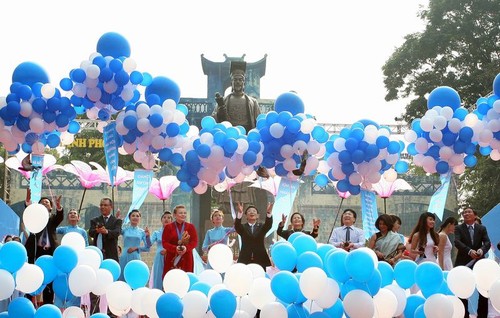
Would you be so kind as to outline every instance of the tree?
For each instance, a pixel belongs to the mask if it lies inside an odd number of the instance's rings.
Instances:
[[[420,10],[419,15],[427,24],[423,32],[407,35],[403,44],[392,54],[383,67],[384,83],[387,90],[386,101],[404,98],[410,98],[402,117],[409,124],[416,118],[422,117],[427,109],[426,104],[426,97],[435,87],[448,86],[453,88],[460,94],[464,108],[473,108],[478,98],[491,94],[493,80],[500,70],[500,30],[498,22],[500,18],[500,1],[494,0],[430,0],[428,8]],[[498,169],[500,163],[485,158],[474,168],[469,170],[461,176],[462,183],[469,195],[465,202],[475,203],[474,208],[484,212],[490,211],[487,207],[500,201],[493,201],[493,197],[488,198],[485,194],[500,185],[500,181],[494,173],[485,173],[490,169]],[[476,179],[479,174],[482,179]],[[485,200],[481,202],[480,195]]]

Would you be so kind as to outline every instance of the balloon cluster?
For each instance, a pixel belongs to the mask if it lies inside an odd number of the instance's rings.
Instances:
[[[483,128],[479,136],[479,152],[484,156],[488,156],[493,160],[497,161],[500,160],[500,74],[497,74],[493,82],[493,93],[487,97],[480,97],[476,102],[476,109],[474,112],[484,124]]]
[[[61,144],[67,145],[73,142],[73,135],[79,131],[80,125],[75,121],[76,113],[67,97],[61,96],[60,90],[48,83],[48,77],[40,66],[31,62],[20,63],[13,73],[13,82],[10,88],[10,92],[6,97],[0,98],[0,141],[8,152],[15,153],[22,149],[26,153],[43,154],[45,147],[55,148]]]
[[[139,100],[140,94],[136,87],[140,84],[147,86],[151,81],[151,76],[146,73],[142,73],[136,70],[137,64],[130,56],[130,47],[126,39],[119,34],[112,32],[102,35],[97,44],[97,52],[93,53],[88,59],[81,62],[80,67],[71,70],[68,77],[61,80],[60,85],[63,90],[72,92],[71,102],[78,114],[86,113],[87,117],[94,120],[108,121],[111,115],[121,110],[131,103]]]
[[[120,111],[116,118],[116,128],[117,134],[123,139],[122,148],[125,154],[133,154],[135,161],[142,164],[144,168],[151,169],[154,165],[155,158],[154,154],[160,154],[159,159],[166,162],[171,162],[175,165],[179,165],[183,162],[181,155],[176,156],[172,156],[173,150],[182,148],[190,128],[188,123],[186,117],[188,111],[185,105],[177,103],[171,99],[167,99],[160,105],[161,102],[157,95],[150,95],[145,103],[140,101],[132,105],[127,106],[124,111]]]
[[[258,134],[264,147],[263,153],[262,166],[269,168],[274,168],[276,175],[287,178],[291,180],[296,180],[301,174],[308,175],[318,167],[319,159],[322,158],[325,152],[325,145],[330,135],[325,131],[324,127],[316,124],[316,120],[311,116],[303,113],[303,103],[299,96],[291,91],[280,95],[276,100],[275,105],[276,111],[271,111],[266,114],[259,115],[255,129],[250,131],[249,135],[253,133]],[[303,159],[307,161],[303,171],[298,175],[293,173],[293,171],[299,169]]]
[[[405,138],[408,143],[408,153],[413,156],[414,164],[423,168],[427,173],[434,173],[445,174],[451,171],[457,174],[463,173],[466,167],[473,167],[477,161],[475,154],[478,142],[488,144],[493,134],[484,132],[484,124],[478,119],[477,115],[460,106],[460,98],[457,92],[449,87],[443,86],[435,89],[430,93],[428,100],[428,109],[424,116],[413,121],[411,127],[405,134]]]
[[[196,193],[204,193],[207,189],[207,185],[215,186],[224,180],[228,177],[232,179],[241,176],[248,176],[254,171],[254,167],[259,165],[262,160],[262,146],[259,139],[259,135],[255,132],[250,132],[247,137],[243,127],[234,127],[228,122],[216,123],[213,117],[207,116],[202,119],[200,133],[199,137],[191,139],[189,150],[185,153],[185,161],[177,173],[177,177],[181,182],[180,187],[186,189],[193,188]]]
[[[336,185],[337,190],[341,192],[348,192],[354,195],[359,194],[362,188],[369,190],[373,184],[379,182],[382,175],[391,169],[393,165],[397,166],[400,173],[404,173],[408,168],[407,164],[400,160],[400,155],[405,147],[404,143],[391,138],[391,130],[387,127],[381,127],[373,121],[364,119],[355,123],[349,128],[343,128],[339,134],[332,135],[326,145],[326,151],[325,160],[327,163],[327,171],[323,170],[316,178],[316,183],[323,186],[327,184],[328,178],[334,181],[338,181]]]

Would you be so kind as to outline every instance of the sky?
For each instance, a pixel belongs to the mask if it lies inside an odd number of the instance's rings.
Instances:
[[[313,1],[281,0],[255,0],[251,1],[229,0],[135,1],[97,0],[77,1],[55,0],[0,1],[1,19],[0,97],[9,93],[13,70],[21,63],[28,61],[37,63],[47,71],[51,83],[56,84],[95,52],[98,39],[107,32],[117,32],[127,39],[131,48],[131,57],[137,62],[137,70],[150,73],[153,77],[162,76],[170,78],[179,85],[182,97],[207,98],[207,77],[203,74],[200,55],[216,62],[224,62],[224,53],[233,58],[244,55],[247,62],[255,62],[267,55],[266,75],[261,79],[261,99],[275,99],[281,94],[292,90],[297,92],[305,104],[305,112],[315,116],[320,123],[350,124],[361,119],[369,119],[381,124],[395,124],[395,118],[404,111],[406,100],[386,102],[382,66],[408,34],[422,31],[426,25],[417,16],[420,6],[428,5],[428,0],[320,0]]]

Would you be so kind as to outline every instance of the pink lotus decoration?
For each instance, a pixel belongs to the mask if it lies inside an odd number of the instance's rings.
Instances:
[[[89,189],[93,187],[102,183],[101,176],[97,171],[93,170],[91,166],[84,162],[76,160],[72,160],[70,164],[64,165],[63,169],[67,172],[76,175],[85,189]]]
[[[112,186],[118,186],[119,185],[127,181],[135,179],[134,178],[134,174],[132,171],[124,170],[123,168],[119,167],[117,168],[117,172],[114,180],[114,184],[112,185],[110,179],[109,175],[108,168],[104,169],[101,165],[95,162],[90,162],[89,164],[96,168],[95,172],[100,176],[101,183],[102,182]]]
[[[163,208],[165,211],[165,200],[169,199],[176,188],[179,187],[180,183],[176,176],[164,176],[159,179],[153,177],[149,191],[149,192],[155,196],[159,199],[163,201]]]
[[[88,164],[84,162],[76,160],[72,160],[70,164],[65,164],[63,168],[67,172],[76,175],[84,188],[84,191],[80,202],[79,211],[80,212],[84,199],[85,193],[86,195],[86,190],[91,188],[102,183],[102,178],[100,174],[96,170],[92,170],[92,167]]]
[[[413,189],[410,184],[408,184],[405,180],[401,179],[395,179],[394,181],[390,181],[392,178],[387,179],[384,174],[378,183],[372,184],[372,188],[380,197],[384,199],[384,213],[386,213],[386,199],[390,197],[395,191],[402,190],[411,190]]]
[[[31,171],[26,171],[21,169],[22,165],[22,161],[27,154],[23,154],[19,153],[17,155],[9,158],[5,161],[5,165],[9,168],[17,171],[23,175],[29,181],[31,176]],[[56,169],[63,169],[63,166],[56,164],[57,160],[54,156],[49,154],[45,154],[44,157],[42,170],[42,176],[44,176],[48,173]]]
[[[275,197],[277,195],[281,180],[281,177],[277,176],[272,176],[265,180],[260,180],[254,181],[250,187],[260,188],[269,192]]]

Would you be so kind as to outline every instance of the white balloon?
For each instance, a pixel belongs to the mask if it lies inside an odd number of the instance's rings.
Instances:
[[[299,283],[300,289],[304,296],[309,299],[316,300],[320,298],[325,291],[328,285],[327,280],[327,276],[325,272],[321,268],[315,267],[310,267],[305,270],[302,274],[300,278]]]
[[[247,294],[251,287],[253,279],[252,271],[248,268],[246,264],[240,263],[232,264],[225,273],[224,282],[228,289],[232,292],[237,296],[243,296]]]
[[[186,272],[180,269],[172,269],[165,274],[163,281],[163,286],[165,293],[169,292],[173,293],[177,295],[181,298],[188,292],[190,284],[190,279]]]
[[[97,280],[96,274],[93,268],[88,265],[77,265],[70,273],[68,281],[69,288],[72,294],[76,296],[82,296],[90,292],[95,285]]]
[[[374,317],[375,309],[372,297],[366,292],[362,290],[351,290],[344,298],[343,304],[345,312],[352,318],[359,318]]]
[[[475,279],[474,275],[472,271],[469,267],[465,266],[457,266],[450,270],[447,276],[447,281],[448,287],[457,297],[464,298],[469,298],[473,293],[475,289]]]
[[[14,278],[11,273],[3,269],[0,269],[0,286],[2,286],[2,288],[0,288],[0,300],[3,300],[9,298],[13,293],[15,289],[15,282]]]
[[[398,308],[398,301],[394,293],[387,289],[381,288],[377,294],[373,297],[375,308],[375,318],[394,317],[396,312]]]
[[[454,306],[452,302],[446,295],[440,294],[434,294],[427,298],[424,304],[424,313],[427,318],[449,318],[453,317]]]
[[[237,310],[234,317],[242,317],[240,318],[246,317],[250,318],[251,317],[255,317],[256,313],[257,313],[257,309],[252,303],[249,299],[249,295],[244,295],[246,296],[236,298],[237,302]]]
[[[85,314],[83,310],[79,307],[74,306],[70,306],[63,311],[62,317],[65,318],[84,318],[85,316]]]
[[[451,318],[460,318],[464,317],[465,313],[465,309],[463,304],[461,300],[458,297],[449,295],[451,296],[446,296],[449,298],[453,305],[453,317]]]
[[[130,307],[131,303],[132,291],[131,287],[126,283],[122,281],[116,281],[110,284],[106,290],[106,296],[109,306],[119,310],[123,310]]]
[[[145,309],[143,307],[144,296],[148,295],[149,289],[146,287],[141,287],[132,291],[131,309],[137,314],[140,315],[145,315],[146,313]]]
[[[61,244],[59,245],[72,247],[75,251],[79,252],[80,251],[85,250],[85,241],[82,235],[76,232],[69,232],[64,235],[61,240]]]
[[[327,278],[327,285],[323,292],[318,299],[315,300],[316,304],[322,308],[329,308],[333,306],[338,299],[340,291],[340,288],[337,282],[331,278]]]
[[[49,212],[45,206],[41,204],[37,203],[32,203],[24,210],[23,215],[23,222],[27,230],[32,233],[38,233],[42,231],[46,226],[48,222],[49,216]]]
[[[266,304],[276,301],[276,297],[272,291],[270,283],[270,279],[263,277],[255,278],[250,289],[248,293],[249,299],[253,306],[259,309],[263,309]]]
[[[473,272],[476,279],[476,285],[479,292],[485,297],[489,297],[488,293],[490,289],[494,282],[500,279],[500,266],[494,260],[490,259],[485,259],[483,258],[474,265]]]
[[[98,268],[96,272],[96,282],[92,288],[91,292],[96,295],[100,296],[106,293],[108,286],[112,284],[114,280],[113,276],[109,270],[101,268]]]
[[[199,282],[203,282],[208,284],[211,286],[217,285],[218,284],[222,284],[222,278],[220,274],[216,271],[212,269],[207,269],[203,271],[198,275]]]
[[[216,244],[209,249],[208,256],[208,260],[211,267],[218,272],[222,273],[226,272],[233,263],[233,254],[231,249],[225,244]]]
[[[159,297],[164,294],[162,290],[156,289],[152,289],[148,291],[147,295],[143,296],[143,302],[142,306],[143,310],[145,310],[147,316],[151,318],[159,318],[156,311],[156,303]]]
[[[188,292],[182,299],[183,305],[183,312],[182,314],[184,318],[194,318],[203,317],[209,307],[207,296],[203,293],[197,290],[193,290]]]
[[[17,271],[15,280],[16,284],[16,289],[22,292],[27,293],[31,293],[39,289],[43,285],[44,274],[41,268],[33,264],[26,263]]]
[[[399,316],[403,313],[404,309],[406,306],[407,300],[405,292],[405,290],[400,287],[395,281],[392,285],[385,286],[384,288],[389,290],[390,291],[396,296],[398,304],[397,303],[397,308],[395,313],[394,316]]]
[[[265,305],[264,306],[261,311],[260,316],[262,318],[286,318],[288,317],[288,313],[284,305],[278,302],[272,302]]]

